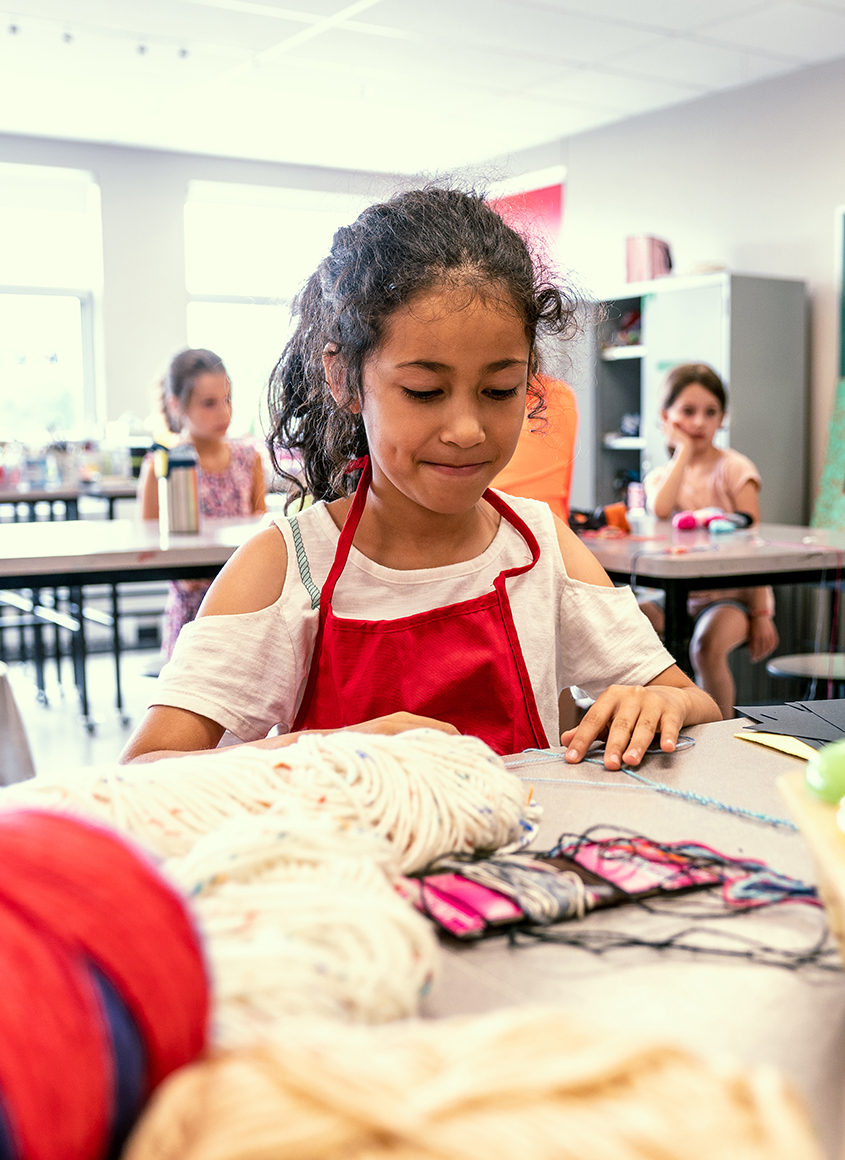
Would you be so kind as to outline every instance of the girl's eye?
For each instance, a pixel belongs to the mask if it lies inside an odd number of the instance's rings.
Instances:
[[[439,389],[434,389],[426,391],[416,391],[403,387],[402,390],[405,396],[419,402],[428,402],[438,397],[441,393]]]
[[[517,395],[519,389],[515,387],[508,389],[492,389],[487,392],[489,397],[495,401],[501,401],[512,398]]]

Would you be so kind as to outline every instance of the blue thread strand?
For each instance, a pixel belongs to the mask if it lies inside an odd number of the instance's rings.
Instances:
[[[658,792],[675,796],[702,806],[711,807],[734,815],[747,817],[777,828],[784,828],[796,832],[798,827],[789,820],[723,802],[718,799],[691,791],[681,790],[652,780],[623,765],[620,771]]]

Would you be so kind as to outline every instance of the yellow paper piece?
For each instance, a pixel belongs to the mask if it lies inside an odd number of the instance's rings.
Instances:
[[[791,755],[803,760],[807,760],[817,752],[814,748],[802,741],[790,736],[762,732],[742,731],[733,735],[737,738],[757,743]]]

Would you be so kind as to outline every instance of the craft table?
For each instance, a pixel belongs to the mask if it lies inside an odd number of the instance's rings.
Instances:
[[[762,524],[752,529],[714,536],[705,530],[675,531],[669,521],[659,521],[649,537],[583,538],[585,542],[613,580],[663,589],[666,595],[664,639],[669,652],[675,657],[678,665],[691,674],[689,651],[692,624],[687,612],[687,597],[692,590],[817,583],[835,578],[841,570],[845,551],[845,532],[786,525]]]
[[[679,1043],[701,1054],[729,1055],[745,1064],[771,1064],[784,1073],[804,1097],[829,1157],[841,1160],[845,1087],[845,975],[805,967],[797,971],[740,960],[639,947],[610,950],[599,957],[577,947],[524,940],[511,948],[505,936],[495,936],[473,944],[444,943],[439,978],[424,1006],[426,1016],[482,1012],[508,1005],[533,1002],[564,1004],[577,1019],[635,1035]],[[588,763],[573,767],[558,759],[513,767],[545,809],[535,848],[548,850],[563,832],[578,834],[597,824],[628,829],[661,841],[696,840],[729,855],[762,859],[775,869],[807,881],[815,880],[811,855],[801,835],[655,792],[622,775]],[[797,759],[733,737],[743,722],[732,721],[689,728],[685,733],[696,738],[695,748],[672,756],[647,756],[641,771],[654,780],[778,817],[789,816],[774,784],[777,775],[804,767]],[[724,920],[699,922],[672,916],[672,910],[695,912],[702,897],[694,893],[660,904],[661,917],[632,905],[593,914],[578,923],[560,924],[555,930],[617,931],[654,940],[697,925],[781,947],[808,947],[817,937],[821,924],[816,908],[793,903]]]
[[[85,640],[82,589],[87,584],[108,584],[112,586],[112,624],[117,686],[117,707],[121,712],[119,616],[116,584],[121,583],[171,579],[207,579],[215,576],[237,548],[271,520],[266,516],[203,520],[199,534],[172,535],[162,540],[157,521],[130,520],[33,522],[0,524],[0,589],[32,589],[36,607],[40,588],[68,587],[70,595],[70,617],[65,617],[73,632],[75,679],[86,724],[94,728],[89,716],[85,671]]]

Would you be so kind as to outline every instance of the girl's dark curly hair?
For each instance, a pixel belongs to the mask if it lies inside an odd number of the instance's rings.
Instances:
[[[541,262],[533,258],[525,241],[491,208],[483,194],[436,187],[396,194],[388,201],[368,207],[355,222],[336,231],[329,255],[323,260],[294,303],[297,326],[271,376],[269,386],[270,431],[268,445],[275,468],[292,487],[291,499],[304,492],[318,499],[332,500],[353,491],[353,479],[347,472],[348,463],[368,453],[362,417],[334,401],[324,374],[323,353],[327,345],[338,354],[349,401],[363,401],[362,371],[367,355],[378,347],[391,313],[435,286],[457,286],[486,298],[500,298],[516,309],[523,320],[532,351],[528,390],[536,400],[531,415],[541,414],[545,402],[535,376],[540,367],[535,345],[540,337],[570,334],[575,327],[576,297],[555,287]],[[302,464],[302,480],[294,478],[282,465],[292,453]]]

